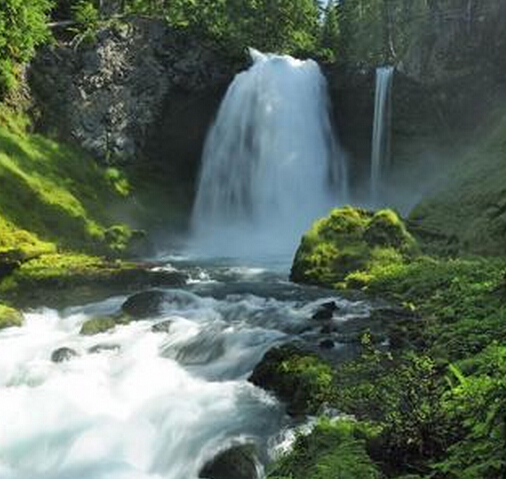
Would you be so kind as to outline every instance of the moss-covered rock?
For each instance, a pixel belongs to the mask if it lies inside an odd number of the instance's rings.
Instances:
[[[249,381],[258,386],[273,392],[282,400],[287,403],[287,413],[296,416],[306,414],[315,413],[323,403],[332,399],[333,389],[333,375],[331,366],[314,354],[305,352],[293,345],[285,345],[271,349],[265,354],[262,360],[254,369]]]
[[[1,304],[0,305],[0,330],[9,327],[17,327],[22,326],[23,322],[23,317],[22,313],[11,307]]]
[[[401,262],[417,253],[416,242],[399,217],[393,210],[381,210],[375,213],[360,208],[344,207],[334,209],[328,217],[318,220],[303,237],[295,257],[291,272],[292,281],[334,286],[339,284],[353,287],[362,286],[367,280],[367,275],[376,265]]]
[[[56,306],[94,298],[102,293],[107,294],[114,292],[127,292],[137,290],[147,286],[166,286],[183,285],[187,277],[181,273],[154,269],[151,263],[137,263],[118,260],[111,260],[101,257],[78,254],[49,254],[24,262],[12,274],[0,281],[0,294],[15,302],[25,305],[39,304],[45,304],[49,306]]]
[[[129,318],[122,315],[116,316],[98,316],[90,319],[83,323],[82,328],[81,326],[80,334],[88,336],[94,335],[112,330],[117,324],[128,324]]]

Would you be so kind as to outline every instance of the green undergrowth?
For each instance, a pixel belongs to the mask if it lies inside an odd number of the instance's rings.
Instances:
[[[131,186],[126,176],[118,169],[102,167],[81,150],[29,132],[30,123],[26,115],[0,104],[0,296],[15,302],[20,297],[33,296],[33,300],[45,300],[44,294],[48,288],[55,291],[59,288],[67,290],[91,282],[105,285],[109,279],[113,282],[126,281],[128,277],[144,275],[137,266],[109,259],[143,254],[146,250],[147,242],[144,232],[133,229],[123,222],[130,205]]]
[[[292,452],[280,460],[266,476],[271,479],[381,479],[381,473],[368,456],[366,452],[366,439],[374,435],[374,432],[362,424],[347,420],[330,421],[322,418],[310,435],[300,435],[297,439]]]
[[[381,477],[411,479],[499,479],[506,475],[506,259],[486,257],[432,257],[416,254],[403,256],[394,261],[375,262],[366,269],[360,264],[356,271],[345,270],[344,281],[336,281],[337,274],[343,276],[343,271],[332,271],[340,263],[314,263],[320,268],[323,264],[332,273],[316,276],[320,284],[337,287],[359,287],[371,297],[386,300],[398,307],[399,315],[390,317],[385,324],[388,341],[386,345],[375,345],[370,334],[363,335],[360,355],[332,368],[332,380],[325,397],[326,402],[343,413],[353,415],[360,425],[374,425],[377,435],[365,439],[366,465],[371,461],[381,470]],[[312,457],[312,467],[325,466],[326,461],[297,448],[284,460],[293,465]],[[315,244],[328,242],[328,236],[322,238],[320,231]],[[305,477],[321,477],[312,472]],[[297,477],[288,470],[286,477]],[[348,216],[356,216],[355,212],[348,211]]]
[[[317,413],[322,404],[331,402],[334,390],[333,383],[333,374],[331,366],[321,359],[315,354],[306,352],[293,345],[288,344],[269,351],[253,371],[250,381],[259,386],[275,392],[278,397],[286,402],[288,413],[294,416]]]

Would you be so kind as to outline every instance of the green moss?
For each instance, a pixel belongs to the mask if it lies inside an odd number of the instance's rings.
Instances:
[[[42,241],[34,234],[30,232],[17,227],[0,216],[0,254],[4,261],[19,261],[49,253],[55,252],[56,248],[53,243]],[[2,259],[0,259],[0,263],[2,263]]]
[[[322,419],[309,436],[299,436],[292,452],[275,462],[267,476],[271,479],[379,479],[383,476],[366,453],[366,439],[371,436],[372,431],[353,421],[340,420],[332,421]]]
[[[326,285],[339,285],[347,287],[358,287],[364,286],[375,269],[391,264],[403,263],[407,259],[417,254],[417,245],[396,213],[391,210],[382,210],[374,213],[358,208],[345,207],[334,209],[328,217],[317,221],[303,237],[295,257],[291,272],[291,280]]]
[[[86,321],[81,327],[80,334],[85,335],[95,335],[101,333],[106,332],[112,329],[117,325],[113,317],[107,316],[105,317],[96,317]]]
[[[22,326],[23,322],[23,316],[20,312],[13,308],[7,306],[0,303],[0,330],[9,327],[17,327]]]
[[[58,306],[78,302],[95,300],[108,294],[113,294],[119,291],[125,292],[134,291],[146,286],[179,286],[185,283],[186,276],[178,272],[173,272],[153,270],[147,264],[130,262],[117,259],[112,260],[101,257],[78,254],[65,253],[67,254],[48,254],[24,262],[17,267],[11,274],[0,280],[0,294],[11,302],[23,306],[40,306],[40,304]]]
[[[11,248],[24,250],[24,244],[29,248],[47,250],[47,243],[52,243],[54,248],[107,252],[118,249],[117,237],[113,238],[113,245],[108,244],[107,229],[115,223],[108,209],[124,199],[129,190],[127,181],[119,172],[103,169],[80,150],[56,143],[43,137],[25,132],[26,123],[3,106],[0,113],[7,121],[0,124],[0,225],[1,239],[0,248]]]
[[[114,316],[98,316],[90,319],[85,322],[81,327],[80,334],[89,336],[109,331],[116,327],[116,325],[122,325],[130,323],[130,318],[125,315],[116,315]]]
[[[269,351],[255,369],[249,381],[255,384],[273,391],[283,400],[287,402],[287,409],[290,414],[297,415],[315,413],[322,403],[331,401],[333,394],[333,375],[331,366],[314,354],[305,352],[292,345],[286,345]]]

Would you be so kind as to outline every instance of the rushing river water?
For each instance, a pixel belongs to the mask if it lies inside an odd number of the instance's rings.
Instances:
[[[340,307],[336,322],[367,315],[368,307],[365,303],[345,301],[329,291],[290,284],[282,267],[275,271],[216,262],[196,264],[182,261],[177,267],[188,271],[192,278],[184,288],[166,290],[161,313],[148,319],[117,327],[113,331],[93,336],[79,335],[80,327],[87,318],[117,312],[127,297],[114,297],[104,301],[59,311],[42,309],[27,313],[24,327],[0,331],[0,479],[194,479],[207,461],[232,444],[251,443],[257,446],[261,462],[265,463],[278,449],[286,431],[293,425],[279,402],[271,395],[249,383],[247,378],[269,347],[298,337],[317,344],[319,335],[311,328],[311,316],[321,303],[334,299]],[[62,363],[51,362],[52,352],[61,347],[73,348],[79,355]],[[166,332],[153,332],[152,325],[171,320]]]

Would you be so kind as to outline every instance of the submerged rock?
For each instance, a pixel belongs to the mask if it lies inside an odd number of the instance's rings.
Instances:
[[[324,339],[319,343],[319,347],[323,349],[330,349],[334,348],[335,344],[333,340],[331,339]]]
[[[78,356],[78,353],[73,349],[67,347],[63,347],[54,351],[51,355],[51,361],[55,363],[60,363],[71,360],[73,358]]]
[[[333,313],[339,309],[334,301],[331,301],[321,304],[313,315],[311,319],[320,320],[329,320],[333,317]]]
[[[169,333],[172,326],[173,322],[172,320],[166,320],[155,324],[151,327],[151,331],[155,333]]]
[[[121,350],[121,346],[117,344],[98,344],[88,349],[88,353],[93,354],[94,354],[111,351],[109,352],[118,352]]]
[[[149,291],[144,291],[130,296],[123,304],[121,308],[122,312],[128,315],[134,319],[143,319],[154,316],[160,313],[165,299],[165,295],[164,292],[156,290],[151,290]]]
[[[203,467],[199,474],[199,478],[212,479],[259,479],[259,474],[254,445],[237,445],[220,453]]]

